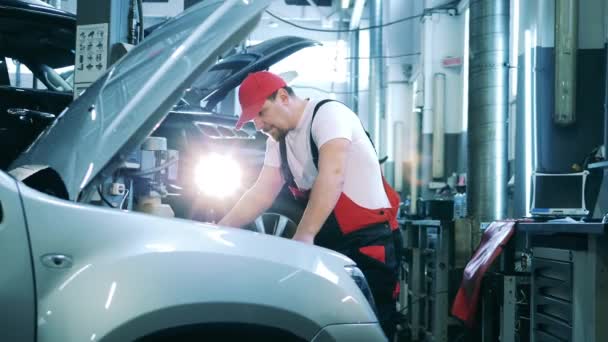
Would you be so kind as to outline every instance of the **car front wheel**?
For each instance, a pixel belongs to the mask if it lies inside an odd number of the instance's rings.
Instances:
[[[253,224],[254,228],[253,230],[264,234],[269,234],[282,237],[288,238],[292,238],[295,233],[297,227],[297,223],[289,217],[284,215],[280,213],[272,212],[266,212],[260,216],[255,220]]]
[[[296,231],[299,222],[302,216],[304,208],[288,196],[280,196],[271,208],[261,215],[252,223],[248,227],[249,229],[264,234],[268,234],[291,239]]]

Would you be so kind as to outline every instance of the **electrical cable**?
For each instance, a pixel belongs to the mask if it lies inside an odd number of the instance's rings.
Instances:
[[[352,29],[344,29],[340,30],[328,29],[319,29],[311,27],[302,26],[289,21],[275,14],[268,10],[265,11],[272,17],[284,23],[297,28],[310,31],[323,32],[331,32],[329,33],[338,32],[351,32],[362,31],[385,27],[410,20],[420,18],[424,16],[424,14],[420,14],[406,17],[385,24],[379,25],[375,25],[362,28]]]
[[[264,11],[272,17],[282,22],[291,26],[305,30],[311,31],[322,32],[355,32],[387,27],[390,26],[407,21],[420,18],[434,13],[438,10],[446,10],[455,9],[455,7],[460,0],[456,0],[442,5],[425,9],[423,11],[421,14],[414,15],[406,17],[393,21],[380,25],[374,25],[362,28],[334,30],[335,29],[319,29],[311,27],[308,27],[296,24],[282,17],[275,14],[268,10]]]
[[[137,172],[130,174],[133,176],[141,176],[146,175],[160,171],[171,166],[177,162],[178,160],[177,158],[173,158],[171,159],[170,159],[165,163],[153,168],[148,169]]]
[[[105,204],[112,208],[118,208],[114,205],[103,195],[102,190],[102,186],[101,184],[97,186],[97,191],[99,195]]]
[[[411,302],[413,303],[408,303],[408,306],[405,307],[398,311],[399,313],[403,314],[404,310],[408,309],[410,306],[418,303],[426,298],[430,297],[425,295],[424,296],[420,296],[414,301]],[[448,291],[441,291],[433,294],[434,296],[448,293]]]
[[[120,209],[124,209],[124,205],[128,197],[130,192],[129,189],[126,189],[125,193],[120,203],[118,208]]]

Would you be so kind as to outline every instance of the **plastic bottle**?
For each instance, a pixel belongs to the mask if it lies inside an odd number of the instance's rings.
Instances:
[[[454,196],[454,217],[455,219],[463,217],[462,216],[462,194],[458,193],[457,192]]]

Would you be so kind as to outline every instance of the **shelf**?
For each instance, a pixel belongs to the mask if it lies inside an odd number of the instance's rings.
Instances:
[[[414,226],[435,227],[441,227],[441,222],[443,221],[437,220],[432,220],[428,219],[430,220],[400,220],[400,223],[405,226],[410,225]]]
[[[553,223],[549,222],[537,223],[529,223],[521,222],[516,225],[516,230],[530,233],[547,234],[563,233],[584,234],[596,234],[600,235],[605,233],[605,224],[601,223]]]

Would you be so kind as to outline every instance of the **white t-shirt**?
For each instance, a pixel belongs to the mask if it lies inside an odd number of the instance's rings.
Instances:
[[[313,138],[319,150],[326,142],[338,138],[348,139],[351,143],[349,156],[346,163],[345,180],[342,192],[358,205],[370,209],[390,208],[390,204],[383,186],[381,171],[375,151],[357,115],[342,103],[333,101],[322,104],[317,113],[312,128]],[[294,180],[299,189],[305,191],[311,189],[318,173],[313,161],[309,139],[313,110],[319,101],[310,99],[296,128],[288,132],[286,136],[287,157]],[[270,137],[267,139],[266,154],[264,164],[267,166],[280,168],[281,162],[279,143]]]

